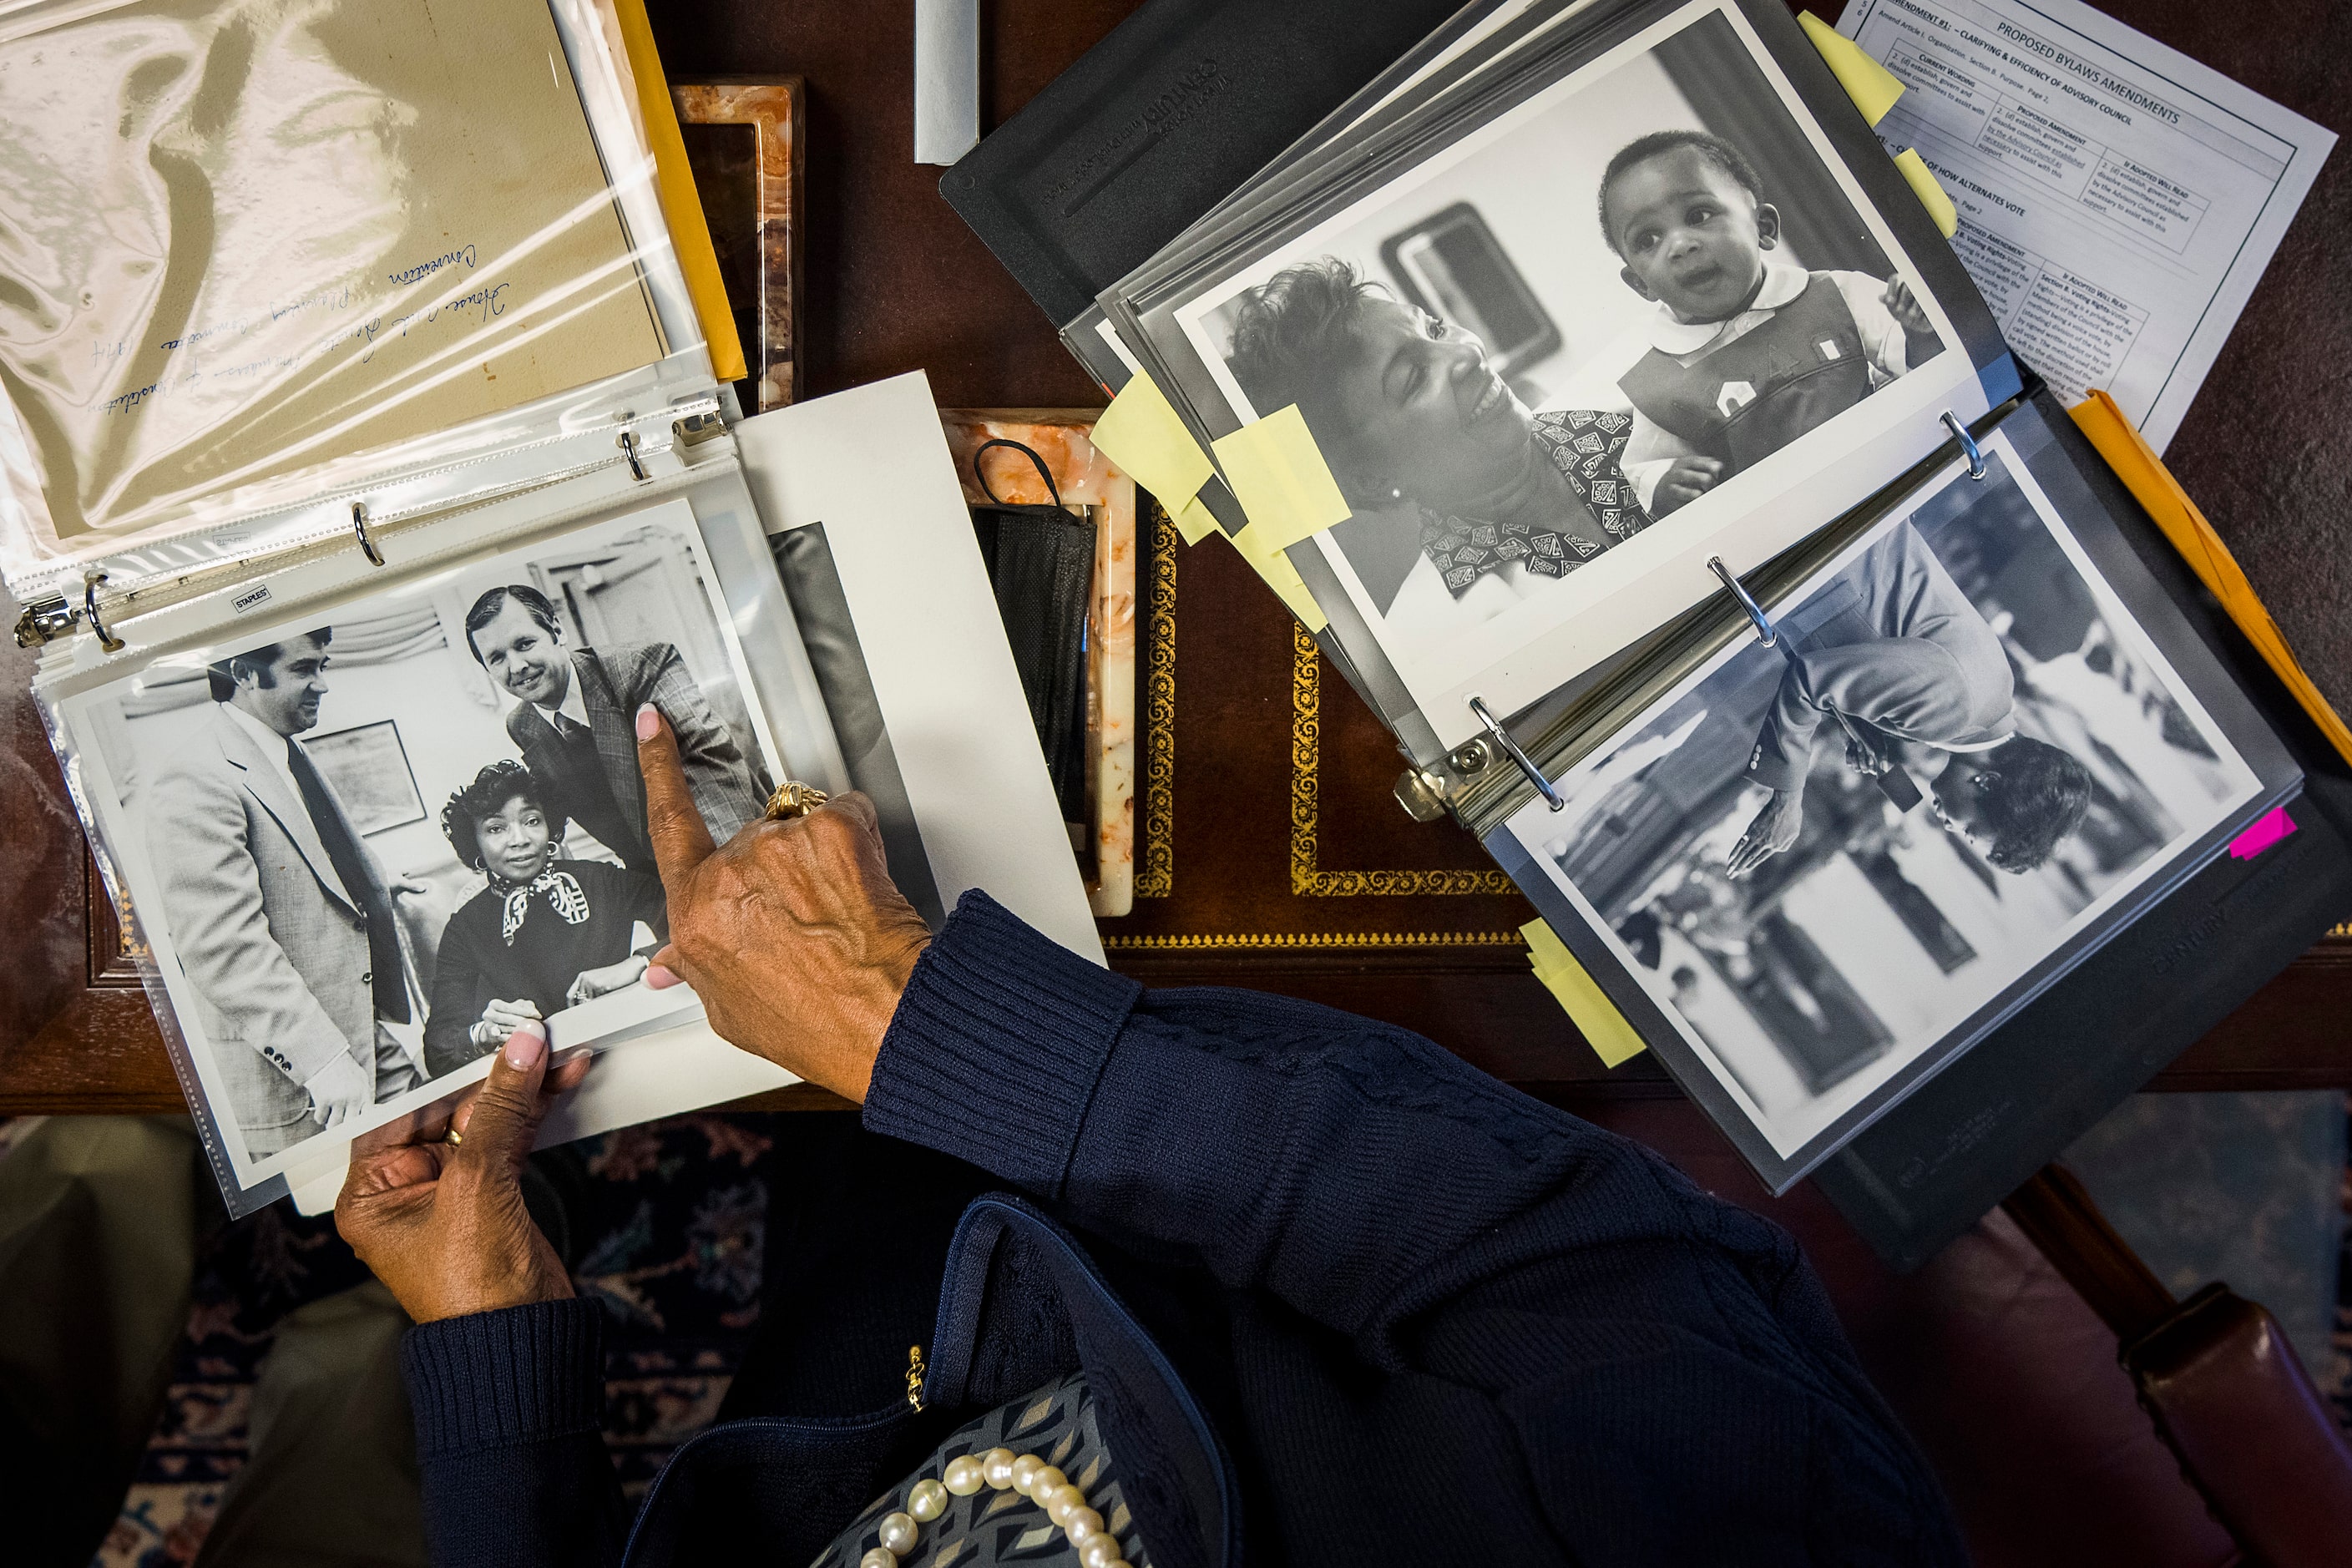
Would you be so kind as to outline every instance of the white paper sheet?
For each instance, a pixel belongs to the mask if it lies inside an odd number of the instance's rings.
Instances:
[[[1953,243],[2018,353],[2070,405],[2094,387],[2109,392],[2159,453],[2169,441],[2336,138],[2328,131],[2074,0],[1853,0],[1838,26],[1909,89],[1876,129],[1892,150],[1915,145],[1958,205],[1961,226]]]
[[[748,481],[767,531],[824,522],[941,898],[950,909],[965,889],[979,886],[1033,927],[1087,960],[1103,963],[1103,950],[1070,849],[927,379],[915,373],[758,416],[736,428]],[[701,1021],[635,1037],[603,1052],[583,1088],[553,1110],[540,1131],[542,1147],[750,1096],[799,1081],[790,1072],[726,1044]],[[331,1206],[343,1179],[349,1143],[310,1150],[286,1172],[299,1212],[313,1215]]]
[[[769,532],[823,522],[942,900],[950,910],[967,889],[981,887],[1034,929],[1089,961],[1103,963],[1103,951],[1073,858],[927,378],[916,372],[757,416],[736,429],[748,481]]]

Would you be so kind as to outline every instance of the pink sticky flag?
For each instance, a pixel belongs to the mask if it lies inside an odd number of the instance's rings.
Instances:
[[[2242,832],[2229,847],[2230,856],[2242,859],[2253,858],[2296,832],[2297,828],[2283,806],[2263,816]]]

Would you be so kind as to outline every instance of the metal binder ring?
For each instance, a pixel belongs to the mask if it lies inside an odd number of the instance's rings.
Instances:
[[[1968,460],[1968,471],[1969,479],[1980,481],[1986,478],[1988,470],[1983,455],[1978,444],[1965,426],[1948,409],[1942,414],[1941,419],[1958,442]]]
[[[1779,639],[1778,629],[1760,605],[1718,556],[1710,556],[1706,564],[1735,597],[1753,625],[1762,647],[1769,647],[1776,646]]]
[[[387,563],[375,543],[367,525],[364,508],[362,503],[355,501],[352,503],[352,526],[359,543],[365,556],[373,566],[382,567]]]
[[[1471,696],[1467,703],[1493,741],[1498,745],[1549,803],[1553,813],[1564,809],[1566,802],[1544,774],[1492,714],[1480,697]]]
[[[619,436],[617,444],[625,455],[633,479],[642,482],[650,480],[653,477],[642,461],[637,437],[633,430],[624,429]]]
[[[126,646],[125,642],[110,632],[100,617],[96,598],[96,588],[107,580],[107,574],[101,571],[92,571],[85,574],[84,611],[88,623],[98,637],[102,650],[110,654],[120,650]]]

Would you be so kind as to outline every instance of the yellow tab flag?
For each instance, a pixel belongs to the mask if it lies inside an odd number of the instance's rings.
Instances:
[[[694,181],[669,89],[642,0],[615,0],[615,11],[646,131],[656,163],[657,196],[718,381],[742,380],[748,374],[745,357],[726,294],[708,223]]]
[[[1554,995],[1605,1066],[1612,1068],[1647,1048],[1644,1042],[1546,922],[1539,919],[1521,928],[1537,977]]]
[[[2346,760],[2352,763],[2352,731],[2310,679],[2230,551],[2161,460],[2106,393],[2094,389],[2086,400],[2069,410],[2077,426],[2157,523],[2166,536]]]
[[[1210,535],[1221,531],[1220,525],[1205,505],[1196,496],[1171,513],[1171,519],[1186,545],[1196,544]]]
[[[1811,14],[1801,14],[1799,20],[1811,41],[1869,123],[1874,127],[1906,90],[1904,84],[1853,42]]]
[[[1294,404],[1213,442],[1213,449],[1227,480],[1267,550],[1286,549],[1349,518],[1352,514],[1298,408]]]
[[[1949,239],[1957,233],[1958,216],[1955,205],[1936,176],[1915,148],[1907,148],[1895,157],[1894,162],[1944,236]]]
[[[1213,470],[1213,465],[1164,395],[1147,374],[1138,372],[1097,419],[1088,436],[1093,445],[1164,506],[1190,544],[1216,528],[1214,521],[1194,499]]]
[[[1277,595],[1311,634],[1322,631],[1328,622],[1297,573],[1279,549],[1267,547],[1260,524],[1254,521],[1230,538],[1234,548]]]

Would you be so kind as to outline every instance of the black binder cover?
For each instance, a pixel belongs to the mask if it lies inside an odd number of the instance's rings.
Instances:
[[[1143,263],[1454,14],[1461,0],[1150,0],[942,177],[941,193],[1058,327],[1086,312],[1099,292]]]
[[[2298,831],[2250,860],[2222,856],[1821,1165],[1811,1178],[1881,1257],[1903,1271],[1925,1262],[2247,999],[2352,910],[2352,772],[2174,551],[2153,521],[2065,417],[2049,421],[2087,489],[2073,496],[2048,486],[2061,509],[2086,503],[2103,507],[2305,772],[2304,793],[2284,807]]]

